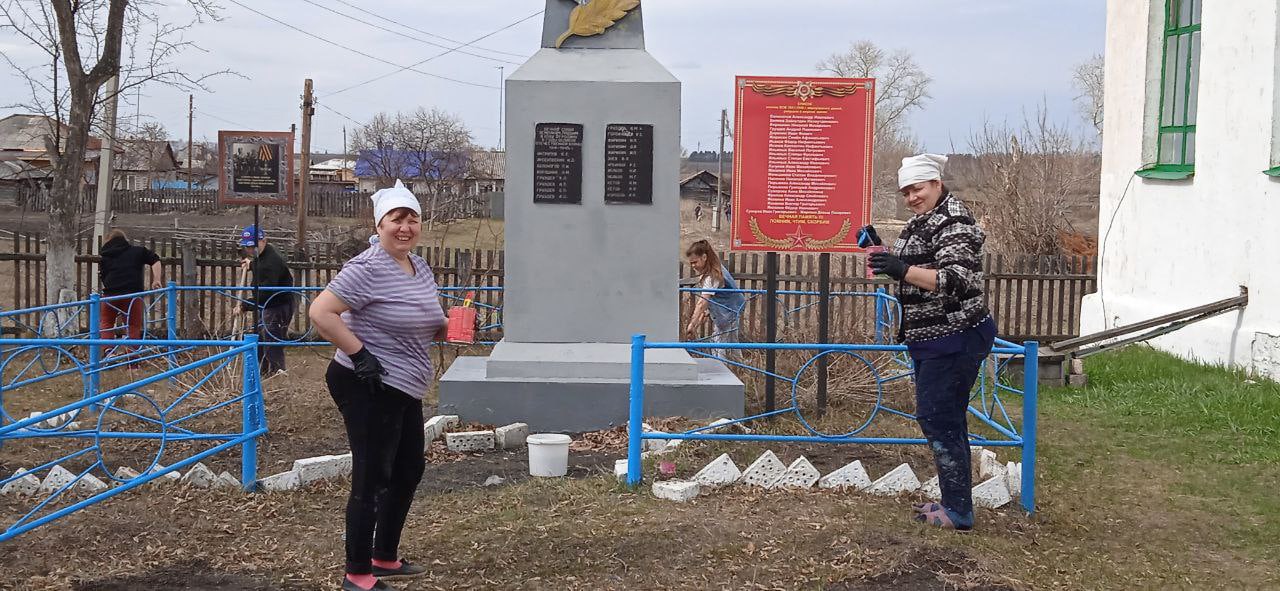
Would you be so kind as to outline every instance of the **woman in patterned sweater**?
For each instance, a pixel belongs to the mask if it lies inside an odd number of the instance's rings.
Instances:
[[[990,353],[995,336],[995,324],[983,300],[982,249],[985,237],[968,208],[947,190],[941,179],[946,156],[926,154],[905,158],[899,173],[900,191],[914,214],[890,252],[874,253],[869,261],[874,271],[899,281],[899,298],[904,310],[899,339],[907,345],[915,369],[917,420],[934,455],[943,501],[916,506],[916,519],[939,527],[963,530],[971,529],[974,521],[967,413],[969,397],[983,360]],[[875,237],[874,228],[867,227],[867,234]]]

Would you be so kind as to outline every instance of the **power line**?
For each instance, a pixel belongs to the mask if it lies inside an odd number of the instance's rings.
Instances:
[[[375,61],[399,68],[396,72],[407,70],[430,77],[473,87],[493,89],[498,89],[494,86],[461,80],[415,69],[418,64],[414,64],[410,66],[403,66],[336,42],[312,33],[273,17],[248,6],[238,0],[228,0],[232,3],[280,25],[325,43],[348,51]]]
[[[409,66],[402,66],[397,70],[388,73],[338,90],[327,94],[325,96],[331,96],[345,92],[389,77],[403,71],[411,69],[448,54],[454,50],[449,50],[422,60]],[[543,14],[544,11],[538,11],[487,34],[476,38],[464,44],[463,47],[473,44],[519,25],[527,21]],[[497,88],[499,87],[484,86],[487,88]]]
[[[365,125],[363,123],[357,120],[322,103],[317,102],[316,105],[324,109],[334,113],[348,120],[357,125],[361,126]]]
[[[362,8],[344,0],[335,0],[339,3],[361,11],[373,17],[425,35],[443,40],[450,43],[461,44],[464,42],[459,41],[410,26],[382,16],[367,9]],[[475,49],[527,59],[529,55],[479,47],[475,47]]]
[[[237,122],[226,119],[199,109],[193,109],[195,113],[198,113],[204,116],[236,126],[242,129],[250,129],[250,127]]]
[[[424,39],[385,27],[333,9],[318,3],[313,0],[301,0],[304,2],[347,19],[369,26],[382,31],[403,37],[417,42],[470,56],[502,63],[519,65],[519,63],[500,58],[496,58],[472,52],[462,51],[462,46],[452,47]]]

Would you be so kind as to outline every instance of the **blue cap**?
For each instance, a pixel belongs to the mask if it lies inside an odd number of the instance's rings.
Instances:
[[[240,237],[239,246],[246,247],[256,246],[257,241],[264,239],[266,234],[254,225],[250,225],[243,230]],[[256,232],[257,240],[253,239]]]

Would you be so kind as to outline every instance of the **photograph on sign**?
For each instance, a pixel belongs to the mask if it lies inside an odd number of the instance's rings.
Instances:
[[[264,205],[273,206],[294,204],[293,157],[293,132],[282,132],[219,131],[220,178],[218,198],[220,204],[237,205]]]
[[[731,218],[731,246],[732,250],[787,252],[858,252],[856,229],[871,222],[875,79],[770,77],[737,77],[735,91],[736,101]]]

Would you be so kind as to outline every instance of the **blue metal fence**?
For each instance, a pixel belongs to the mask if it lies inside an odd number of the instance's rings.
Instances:
[[[888,344],[826,344],[676,343],[648,342],[644,335],[635,335],[632,342],[627,485],[638,486],[642,478],[641,448],[644,439],[666,440],[737,441],[858,444],[924,445],[925,439],[860,436],[881,416],[915,421],[912,413],[892,407],[885,402],[884,384],[912,375],[905,346]],[[791,384],[791,404],[785,408],[732,420],[728,424],[744,423],[769,417],[792,415],[808,435],[721,434],[709,432],[710,426],[693,429],[680,433],[644,433],[642,427],[644,416],[644,371],[645,351],[652,349],[683,349],[700,356],[715,358],[733,367],[769,375]],[[992,434],[970,433],[971,444],[989,447],[1019,447],[1022,458],[1021,506],[1030,513],[1035,510],[1035,472],[1038,396],[1037,373],[1038,343],[1030,342],[1020,345],[998,339],[985,364],[993,364],[994,379],[988,379],[986,366],[972,396],[968,413]],[[798,396],[800,376],[821,357],[834,354],[849,355],[866,364],[875,380],[876,401],[867,420],[861,425],[839,434],[819,432],[804,414]],[[708,349],[735,350],[816,351],[794,376],[775,374],[723,357],[707,354]],[[1012,360],[1024,359],[1023,385],[1019,389],[1003,378]],[[1021,396],[1021,426],[1013,420],[1002,395]],[[891,355],[887,368],[880,368],[866,358],[869,353],[886,353]]]

